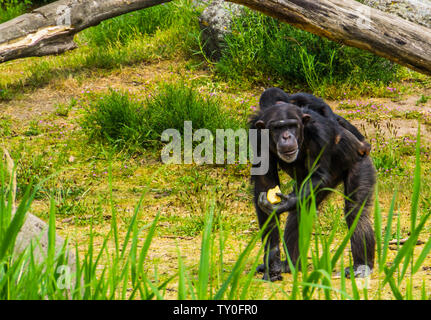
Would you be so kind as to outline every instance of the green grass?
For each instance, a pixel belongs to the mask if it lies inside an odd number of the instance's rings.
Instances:
[[[167,4],[152,7],[108,20],[97,26],[84,30],[75,37],[80,49],[55,57],[48,57],[32,60],[25,64],[22,72],[9,79],[4,78],[0,79],[0,100],[9,100],[25,91],[45,86],[54,80],[87,77],[95,72],[102,73],[126,65],[170,59],[180,56],[191,61],[192,65],[198,64],[196,53],[199,49],[198,41],[199,35],[198,15],[201,9],[197,8],[190,0],[181,0]]]
[[[279,84],[296,89],[307,89],[324,96],[328,86],[341,86],[339,93],[355,86],[362,86],[366,87],[366,83],[380,86],[396,79],[398,66],[384,59],[367,52],[354,48],[343,46],[280,22],[275,19],[247,9],[245,14],[235,19],[232,29],[232,33],[226,37],[226,47],[220,60],[215,66],[220,75],[242,82],[270,85]]]
[[[56,105],[55,112],[56,115],[59,116],[67,118],[71,109],[75,107],[77,104],[77,100],[73,98],[72,98],[70,102],[68,104],[64,104],[60,103]]]
[[[160,45],[170,52],[170,48],[181,49],[188,52],[196,47],[195,39],[199,33],[197,20],[200,10],[189,0],[182,0],[180,1],[172,2],[159,5],[129,13],[118,17],[103,21],[100,25],[85,30],[79,35],[79,40],[82,44],[86,43],[93,48],[102,48],[111,47],[118,49],[138,40],[155,36],[161,33],[172,34],[172,38],[164,38],[164,43]]]
[[[14,252],[15,240],[40,184],[34,188],[30,186],[21,200],[15,214],[12,214],[13,191],[11,187],[12,183],[5,183],[7,174],[2,161],[0,166],[2,182],[0,192],[0,300],[19,299],[48,299],[52,300],[65,299],[163,299],[166,286],[178,277],[179,286],[178,299],[194,297],[201,299],[218,297],[223,298],[228,287],[237,288],[239,283],[245,282],[239,278],[245,267],[244,258],[250,253],[251,243],[229,276],[223,278],[223,284],[218,291],[212,292],[213,286],[214,267],[211,263],[213,258],[213,246],[214,238],[213,231],[214,203],[210,203],[207,209],[203,234],[199,274],[197,281],[191,278],[179,254],[180,272],[160,283],[156,270],[152,276],[144,265],[151,242],[157,230],[158,214],[152,223],[141,227],[137,225],[142,214],[141,209],[142,200],[149,187],[147,187],[135,209],[123,241],[120,243],[118,234],[117,215],[112,196],[112,179],[109,179],[112,214],[111,229],[104,237],[103,244],[96,249],[94,242],[95,233],[90,229],[88,246],[84,255],[77,256],[75,273],[67,284],[60,271],[66,264],[68,253],[65,247],[55,249],[55,221],[56,209],[54,198],[52,198],[49,212],[49,223],[47,256],[41,263],[37,262],[30,247],[20,253]],[[114,253],[108,250],[108,243],[113,243]],[[98,266],[103,262],[104,268],[98,272]],[[9,175],[12,182],[14,173]],[[145,231],[146,237],[140,239]],[[257,234],[254,241],[259,239]],[[75,251],[78,255],[78,246]]]
[[[431,96],[426,96],[422,94],[420,98],[417,100],[416,105],[419,106],[419,105],[427,103],[429,100],[430,98],[431,100]]]
[[[103,21],[100,25],[83,31],[82,36],[82,41],[87,41],[90,45],[98,47],[103,47],[114,44],[120,45],[128,42],[143,35],[154,34],[158,29],[165,30],[172,26],[173,22],[183,23],[179,19],[184,19],[184,15],[181,14],[181,10],[178,10],[178,5],[172,3],[168,3],[133,12],[111,19]]]
[[[121,148],[129,148],[132,152],[137,151],[141,148],[159,146],[162,134],[167,129],[175,129],[184,134],[184,121],[192,121],[194,131],[203,127],[215,134],[216,129],[228,128],[237,129],[243,124],[223,109],[220,99],[210,96],[202,96],[197,90],[187,87],[183,84],[164,84],[146,97],[143,102],[130,97],[128,93],[111,90],[107,96],[98,96],[91,100],[86,108],[81,124],[91,140],[95,139],[108,142],[112,145]]]
[[[51,240],[55,230],[71,236],[72,250],[79,254],[79,271],[84,283],[72,282],[82,288],[71,293],[74,299],[230,298],[235,299],[430,299],[427,270],[431,245],[429,239],[430,190],[428,148],[420,148],[424,166],[421,176],[415,136],[397,137],[393,129],[387,136],[378,128],[373,145],[372,157],[378,170],[379,187],[376,193],[375,231],[378,242],[376,266],[370,291],[360,289],[361,280],[333,279],[331,273],[349,266],[348,241],[341,205],[336,197],[330,197],[317,217],[311,198],[304,208],[301,255],[310,259],[304,273],[285,274],[283,282],[268,284],[254,275],[255,266],[262,260],[262,252],[252,204],[248,165],[228,166],[167,166],[159,162],[160,135],[164,128],[177,128],[181,133],[185,120],[193,120],[193,128],[235,128],[243,126],[256,91],[255,85],[281,85],[298,90],[315,89],[315,94],[338,97],[370,94],[399,100],[405,92],[399,83],[385,84],[395,72],[391,66],[362,51],[339,46],[257,14],[248,15],[235,25],[227,50],[215,73],[199,70],[184,84],[162,86],[168,75],[148,86],[145,73],[148,63],[170,58],[173,72],[178,62],[194,70],[208,67],[199,56],[197,17],[199,13],[189,1],[180,1],[120,17],[77,35],[80,49],[57,56],[22,60],[1,65],[0,100],[8,100],[47,85],[59,90],[67,87],[77,99],[65,104],[54,104],[53,114],[20,119],[6,117],[0,118],[0,137],[16,160],[18,202],[25,210],[32,200],[31,212],[51,222]],[[23,269],[31,259],[30,250],[19,256],[11,251],[14,235],[24,213],[12,224],[8,198],[12,196],[9,173],[2,173],[0,204],[0,245],[6,253],[0,261],[0,299],[62,299],[68,297],[68,292],[58,287],[59,274],[54,272],[64,258],[51,252],[48,268],[35,264]],[[386,110],[385,106],[344,104],[347,118],[365,120],[383,127],[388,118],[417,119],[423,124],[429,122],[425,114],[414,111]],[[99,78],[109,81],[110,76],[123,79],[131,75],[139,84],[142,73],[143,88],[133,87],[130,94],[124,91],[79,95],[79,91],[95,84]],[[390,246],[388,241],[410,237],[405,245]],[[172,259],[178,256],[178,268],[166,265],[163,258]],[[83,131],[77,122],[93,119]],[[178,244],[177,254],[168,250],[176,240]],[[241,86],[255,88],[252,93],[240,91]],[[423,247],[414,246],[417,238],[426,241]],[[357,64],[373,73],[365,74],[353,64]],[[418,100],[419,105],[429,102],[425,95]],[[6,108],[20,106],[13,101],[5,104]],[[136,69],[121,67],[139,63]],[[198,240],[205,252],[194,251],[199,245]],[[429,84],[426,79],[421,85],[426,89]],[[53,178],[43,183],[44,179],[54,174]],[[81,114],[82,104],[88,108]],[[289,182],[282,189],[291,189]],[[142,18],[152,22],[144,25]],[[221,99],[211,96],[215,91]],[[414,197],[409,196],[414,185]],[[235,83],[224,83],[225,78]]]
[[[292,27],[258,13],[246,10],[246,14],[234,20],[233,32],[225,38],[227,44],[220,61],[214,66],[218,76],[214,79],[217,84],[226,80],[233,81],[233,86],[248,88],[258,85],[273,86],[282,86],[291,91],[306,90],[321,96],[337,98],[345,96],[382,95],[390,81],[394,81],[407,74],[406,70],[382,58],[361,50],[340,45]],[[188,0],[181,0],[159,5],[104,21],[100,25],[84,30],[75,37],[80,49],[55,57],[48,57],[30,61],[21,73],[11,78],[0,79],[0,100],[8,100],[28,90],[45,86],[55,80],[71,78],[75,78],[79,81],[97,72],[103,74],[126,65],[170,59],[174,59],[179,56],[186,60],[187,66],[192,69],[211,67],[202,56],[198,18],[203,8]]]
[[[15,240],[40,185],[28,188],[18,205],[16,213],[12,216],[13,191],[11,187],[14,171],[7,171],[1,161],[0,221],[0,299],[148,299],[164,299],[168,288],[174,281],[178,284],[177,299],[239,299],[262,298],[262,292],[265,282],[255,278],[254,271],[262,252],[262,247],[257,255],[251,254],[259,241],[262,231],[256,233],[242,250],[234,262],[226,263],[223,258],[227,237],[221,220],[216,232],[214,226],[217,203],[209,196],[205,213],[198,266],[187,266],[178,247],[178,271],[172,273],[164,280],[160,280],[156,267],[153,272],[147,268],[146,261],[151,243],[158,230],[159,213],[150,224],[140,227],[138,222],[142,214],[142,200],[148,189],[148,184],[135,208],[122,241],[118,233],[118,214],[113,201],[112,178],[108,178],[112,217],[110,231],[103,236],[102,244],[96,247],[94,243],[95,234],[91,226],[89,234],[89,241],[84,253],[76,251],[79,256],[76,267],[76,276],[72,278],[71,286],[66,286],[61,272],[68,255],[66,248],[56,249],[54,245],[56,207],[53,197],[50,204],[47,258],[42,265],[33,257],[31,247],[20,253],[13,252]],[[276,283],[271,286],[274,295],[278,292],[284,299],[379,299],[384,288],[390,287],[394,299],[429,299],[427,283],[415,283],[414,278],[431,250],[431,238],[427,241],[419,255],[414,255],[415,245],[431,214],[418,215],[418,202],[421,183],[421,171],[418,135],[410,220],[410,236],[404,245],[400,246],[393,261],[388,261],[388,250],[393,228],[392,218],[395,210],[395,194],[388,210],[387,225],[382,229],[382,214],[376,190],[374,221],[377,246],[376,266],[374,272],[380,275],[376,278],[378,289],[373,296],[369,295],[367,285],[353,277],[348,281],[342,272],[337,286],[332,278],[333,269],[344,269],[343,254],[354,227],[339,241],[335,240],[336,227],[328,235],[322,234],[317,219],[314,192],[300,203],[302,211],[299,226],[300,241],[299,245],[302,269],[299,273],[292,264],[292,284],[288,290]],[[154,177],[149,176],[147,183]],[[358,221],[359,214],[353,225]]]
[[[5,22],[25,13],[30,6],[32,1],[26,0],[21,1],[17,0],[0,0],[0,23],[1,23]]]
[[[12,133],[11,125],[11,121],[10,117],[0,117],[0,137],[6,137],[11,135]]]

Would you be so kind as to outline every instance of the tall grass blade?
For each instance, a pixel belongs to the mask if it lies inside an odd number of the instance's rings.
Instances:
[[[412,274],[414,274],[419,271],[419,269],[422,265],[422,264],[425,260],[431,250],[431,237],[426,243],[415,263],[412,270]]]
[[[331,263],[332,266],[335,266],[338,260],[342,254],[347,244],[354,232],[358,223],[359,219],[361,215],[366,202],[367,201],[364,201],[359,210],[347,234],[342,241],[340,245],[335,253],[332,258]]]
[[[0,247],[0,261],[3,261],[5,255],[13,249],[15,244],[16,238],[23,224],[29,207],[34,197],[35,193],[34,190],[31,194],[31,187],[28,187],[12,219],[7,228]]]
[[[252,238],[238,258],[231,272],[227,278],[219,289],[214,296],[214,300],[222,300],[230,284],[232,287],[229,296],[229,300],[234,296],[235,288],[235,284],[238,283],[238,279],[240,276],[240,274],[244,267],[245,260],[249,255],[252,249],[253,249],[257,242],[262,236],[269,223],[275,214],[275,210],[271,215],[269,215],[266,221],[257,234]]]
[[[186,272],[179,248],[177,246],[178,260],[178,272],[179,276],[178,283],[178,297],[177,295],[178,300],[183,300],[187,299],[186,277]]]
[[[377,183],[375,188],[374,213],[374,231],[376,239],[377,259],[380,263],[381,260],[382,254],[382,217],[381,210],[378,198],[378,186]]]
[[[416,139],[417,139],[415,151],[415,169],[414,174],[413,191],[411,203],[411,233],[415,228],[416,220],[419,202],[420,189],[421,183],[421,174],[420,151],[420,124],[418,121],[418,128],[417,135]]]
[[[411,252],[412,248],[416,245],[418,237],[424,226],[431,214],[431,212],[422,217],[419,224],[414,231],[403,245],[396,256],[394,260],[393,264],[389,269],[385,269],[386,276],[383,282],[383,287],[389,281],[395,271],[404,258],[408,261],[411,259]],[[405,271],[401,273],[400,279],[402,279],[405,272]]]
[[[202,236],[201,249],[200,261],[198,279],[198,299],[203,300],[207,298],[208,290],[209,277],[210,263],[210,255],[211,235],[213,223],[214,213],[214,203],[212,203],[207,214],[204,228]]]
[[[386,262],[389,245],[390,238],[392,233],[392,222],[395,205],[396,195],[397,197],[397,191],[395,191],[391,202],[389,212],[388,210],[387,223],[386,230],[383,242],[383,245],[382,254],[379,261],[379,267],[380,271],[383,271],[383,268]]]
[[[392,291],[394,295],[397,300],[403,300],[403,297],[399,289],[395,283],[395,280],[391,277],[387,279],[390,285]],[[385,267],[385,273],[389,274],[387,273],[389,272],[388,268]]]

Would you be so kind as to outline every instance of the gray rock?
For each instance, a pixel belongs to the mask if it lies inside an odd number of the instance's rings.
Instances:
[[[202,31],[202,43],[204,44],[203,48],[207,57],[213,60],[218,60],[221,56],[221,52],[223,48],[225,35],[231,32],[231,28],[233,17],[240,15],[243,10],[242,6],[220,0],[213,0],[205,9],[202,13],[199,19],[200,27]]]
[[[18,233],[14,249],[14,253],[20,253],[24,250],[29,247],[31,242],[33,245],[33,253],[35,258],[38,263],[43,263],[47,257],[48,245],[48,224],[30,213],[27,213],[25,222],[19,233]],[[76,258],[74,253],[70,249],[67,253],[68,257],[67,264],[61,269],[55,271],[62,275],[67,272],[72,276],[76,271]],[[56,254],[59,254],[64,245],[64,240],[60,236],[56,235],[56,242],[55,246],[56,250]],[[73,277],[70,284],[63,283],[64,287],[62,288],[72,289],[72,285],[75,283]]]
[[[364,0],[363,3],[369,6],[379,10],[399,16],[404,19],[421,25],[426,27],[431,28],[431,1],[427,0]]]

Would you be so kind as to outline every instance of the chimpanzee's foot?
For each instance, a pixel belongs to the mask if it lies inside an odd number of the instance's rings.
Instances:
[[[275,261],[273,261],[267,269],[265,264],[260,265],[256,268],[256,272],[264,274],[262,280],[273,281],[283,280],[281,275],[283,267],[282,268],[283,263],[279,260]]]
[[[267,281],[276,282],[274,281],[279,281],[283,280],[281,273],[269,273],[265,272],[262,279]]]
[[[362,156],[367,156],[369,155],[371,150],[371,146],[368,142],[364,141],[362,141],[359,150],[359,154]]]
[[[372,271],[372,269],[367,265],[359,265],[353,268],[355,278],[365,278],[371,275]],[[350,268],[345,268],[345,276],[348,278],[350,278]]]
[[[284,273],[291,273],[291,271],[288,263],[287,260],[283,260],[282,262],[281,260],[281,272]],[[258,273],[264,273],[266,269],[265,266],[265,264],[261,264],[257,266],[256,271]]]
[[[259,273],[264,273],[266,269],[265,266],[265,264],[261,264],[256,267],[256,272]]]

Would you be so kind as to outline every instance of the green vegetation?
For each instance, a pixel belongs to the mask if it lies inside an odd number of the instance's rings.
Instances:
[[[47,85],[54,79],[75,77],[79,79],[86,76],[94,70],[113,69],[146,61],[150,62],[162,59],[174,59],[179,55],[186,59],[189,69],[212,68],[218,78],[232,82],[232,86],[246,89],[257,85],[274,86],[280,85],[293,91],[302,90],[312,91],[322,96],[337,98],[344,95],[353,96],[367,94],[380,95],[391,81],[398,81],[404,77],[410,76],[409,72],[384,59],[360,50],[343,46],[279,22],[275,19],[247,10],[245,15],[235,18],[232,33],[226,37],[226,45],[221,58],[215,65],[207,63],[203,56],[198,18],[203,8],[188,0],[181,0],[134,12],[102,22],[100,25],[85,30],[76,36],[75,41],[80,45],[79,49],[61,56],[34,60],[14,77],[0,79],[0,99],[7,100],[29,88],[36,88]]]
[[[11,127],[11,122],[9,117],[0,117],[0,137],[6,137],[11,135],[12,134]]]
[[[223,259],[223,253],[228,236],[223,231],[223,222],[219,221],[218,246],[213,246],[217,239],[214,229],[215,211],[217,206],[213,200],[208,201],[203,228],[197,278],[190,275],[190,267],[185,264],[178,247],[178,272],[163,281],[158,280],[157,268],[152,275],[144,264],[158,226],[159,213],[150,224],[140,227],[142,197],[149,191],[147,187],[134,211],[123,242],[119,241],[117,218],[118,213],[112,201],[112,182],[111,173],[109,179],[112,217],[110,231],[104,237],[102,246],[96,249],[94,242],[95,234],[91,226],[88,245],[83,258],[77,260],[75,277],[68,282],[58,270],[66,263],[68,254],[65,247],[55,253],[55,202],[51,197],[50,205],[47,261],[43,264],[39,264],[29,248],[20,253],[13,253],[15,240],[38,188],[28,189],[22,198],[15,215],[11,215],[13,197],[10,183],[5,183],[5,172],[2,161],[1,171],[2,185],[0,197],[0,299],[135,299],[163,299],[167,287],[173,282],[178,282],[177,299],[240,299],[261,298],[263,281],[254,279],[254,273],[262,250],[253,258],[252,251],[260,239],[262,230],[254,235],[233,265],[227,266]],[[385,232],[382,232],[382,214],[376,193],[374,218],[377,244],[377,264],[375,271],[380,275],[374,297],[368,294],[369,280],[356,280],[353,275],[348,286],[344,273],[340,273],[340,279],[338,287],[331,276],[334,268],[344,270],[343,252],[348,244],[352,231],[348,232],[340,242],[334,243],[338,227],[333,227],[328,235],[324,234],[317,220],[317,213],[313,191],[308,199],[301,200],[300,239],[300,260],[302,272],[288,259],[292,273],[293,284],[288,292],[277,285],[272,286],[273,294],[280,290],[283,298],[290,299],[380,299],[384,287],[389,286],[395,299],[415,299],[419,293],[420,299],[429,299],[425,282],[418,284],[413,280],[431,249],[430,238],[416,259],[413,254],[416,243],[431,213],[418,217],[418,203],[421,180],[419,138],[416,147],[416,163],[410,220],[410,236],[401,248],[399,230],[397,232],[398,252],[392,263],[388,265],[387,260],[396,196],[392,198]],[[104,266],[101,272],[96,271],[103,260]],[[360,217],[359,213],[352,227],[353,229]],[[307,259],[311,254],[311,267]],[[338,248],[334,253],[332,247]],[[141,238],[145,230],[146,236]],[[75,251],[79,255],[78,246]],[[112,250],[108,249],[110,242]]]
[[[62,117],[67,117],[72,108],[76,106],[77,102],[78,101],[73,98],[72,98],[69,104],[63,104],[61,103],[56,106],[55,114]]]
[[[428,101],[431,97],[431,96],[420,95],[422,96],[417,100],[416,105],[419,105],[427,103]]]
[[[246,15],[242,15],[234,20],[232,34],[227,37],[227,44],[220,62],[216,64],[218,72],[225,76],[243,82],[254,82],[268,84],[276,83],[293,88],[297,90],[306,88],[324,95],[327,87],[342,85],[342,90],[346,90],[365,83],[377,85],[384,84],[397,79],[398,66],[384,59],[358,49],[343,46],[280,22],[275,19],[247,9]]]
[[[173,26],[173,22],[183,23],[177,20],[184,19],[184,16],[175,4],[169,3],[130,13],[111,19],[102,22],[99,26],[85,30],[83,33],[83,40],[94,46],[103,47],[115,44],[121,45],[131,41],[144,35],[154,34],[158,29],[165,30]]]
[[[54,79],[66,79],[72,77],[78,78],[92,74],[94,69],[112,69],[147,61],[154,61],[171,58],[181,55],[189,59],[195,58],[198,47],[199,26],[197,18],[199,14],[198,9],[188,0],[183,0],[135,12],[106,21],[97,26],[85,30],[76,36],[75,41],[80,45],[80,49],[57,57],[47,57],[30,62],[10,78],[4,76],[0,80],[0,100],[8,100],[28,89],[43,87],[50,83]]]
[[[31,4],[31,0],[22,0],[24,1],[16,0],[0,0],[0,23],[10,20],[20,15],[24,14]]]
[[[0,0],[0,23],[10,20],[14,18],[27,12],[28,9],[32,7],[44,5],[55,0]]]
[[[80,35],[79,41],[88,43],[92,48],[109,47],[116,49],[114,51],[128,55],[132,55],[132,53],[120,48],[131,43],[136,46],[138,42],[144,42],[142,38],[148,38],[151,36],[159,36],[163,38],[163,42],[158,49],[160,53],[165,52],[177,52],[177,50],[182,48],[186,52],[196,47],[194,36],[198,31],[197,17],[198,12],[189,0],[182,0],[182,1],[167,3],[130,13],[111,19],[104,21],[98,26],[84,30]],[[129,47],[129,51],[133,49]]]
[[[127,147],[131,150],[135,151],[141,147],[160,145],[162,132],[167,129],[175,129],[184,134],[184,121],[192,121],[194,130],[205,128],[209,130],[215,135],[217,129],[231,128],[235,130],[241,127],[240,122],[228,114],[222,107],[220,99],[212,96],[203,96],[198,92],[182,84],[176,85],[165,84],[146,97],[144,102],[131,100],[128,94],[111,90],[110,95],[97,97],[91,101],[85,111],[85,115],[81,124],[91,140],[96,139],[107,140],[112,144],[121,148]]]

